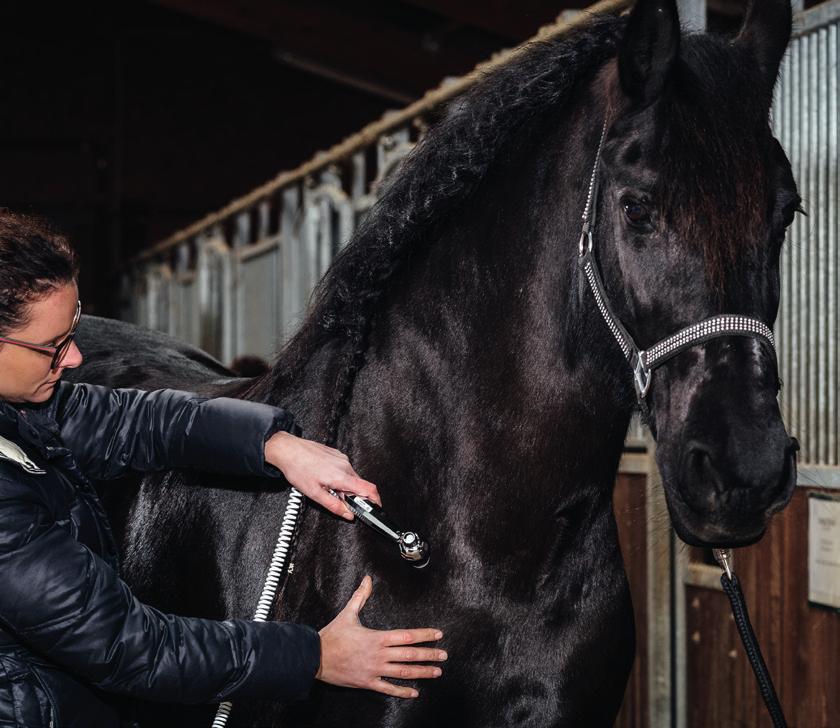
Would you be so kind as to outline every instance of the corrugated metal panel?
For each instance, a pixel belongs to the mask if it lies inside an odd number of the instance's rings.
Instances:
[[[236,355],[257,355],[269,361],[273,358],[279,329],[278,302],[278,276],[280,251],[276,241],[262,247],[256,252],[240,258],[236,283],[238,298],[237,312],[238,316]]]
[[[173,281],[173,305],[175,309],[174,314],[175,320],[172,335],[188,343],[198,345],[199,341],[197,307],[197,287],[195,283],[196,278],[195,274],[186,274],[178,277]]]
[[[780,363],[784,387],[781,397],[783,414],[791,432],[800,438],[803,447],[802,462],[827,466],[840,464],[837,394],[840,381],[838,366],[838,268],[840,264],[838,218],[840,191],[838,181],[838,4],[830,3],[820,15],[811,15],[810,25],[793,39],[781,71],[773,117],[776,132],[791,161],[807,216],[798,216],[790,230],[782,261],[782,299],[776,330],[779,342]]]
[[[230,345],[227,343],[231,336],[226,323],[229,318],[226,314],[232,307],[229,284],[230,253],[223,241],[216,239],[200,245],[198,261],[199,346],[214,356],[229,363],[229,353]]]

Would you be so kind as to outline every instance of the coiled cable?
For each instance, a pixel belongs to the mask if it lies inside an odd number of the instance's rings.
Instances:
[[[296,488],[291,488],[289,497],[281,524],[280,530],[261,594],[252,621],[261,622],[266,622],[275,599],[280,581],[286,568],[286,561],[292,547],[299,519],[304,503],[304,497]],[[215,717],[210,728],[225,728],[233,706],[231,700],[220,703]]]

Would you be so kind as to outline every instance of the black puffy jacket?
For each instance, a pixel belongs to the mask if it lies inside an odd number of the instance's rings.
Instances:
[[[120,724],[117,694],[170,702],[195,703],[251,697],[272,698],[285,703],[307,694],[320,661],[318,632],[302,625],[238,620],[216,621],[167,615],[138,601],[119,577],[116,547],[107,520],[90,480],[114,479],[129,470],[149,471],[172,467],[192,467],[220,472],[278,477],[279,471],[264,463],[263,443],[273,432],[294,426],[290,414],[266,405],[221,398],[208,400],[173,390],[146,392],[60,383],[50,401],[38,407],[0,402],[0,527],[0,727],[114,728]]]

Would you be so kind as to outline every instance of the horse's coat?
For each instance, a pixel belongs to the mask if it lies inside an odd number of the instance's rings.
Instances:
[[[374,575],[374,595],[362,616],[371,627],[441,626],[450,656],[442,679],[421,685],[419,701],[401,701],[320,685],[306,704],[283,708],[266,704],[235,707],[233,724],[300,726],[610,726],[618,711],[634,653],[632,610],[611,505],[612,488],[634,400],[631,372],[597,311],[576,264],[580,214],[603,120],[608,118],[595,236],[607,292],[624,325],[644,347],[692,321],[723,312],[751,315],[772,325],[778,303],[778,249],[799,201],[787,160],[770,131],[767,115],[778,65],[790,32],[790,7],[783,1],[757,3],[738,42],[703,35],[680,38],[674,0],[641,0],[630,19],[599,18],[567,39],[540,43],[475,87],[422,142],[318,287],[308,319],[266,376],[243,389],[244,396],[289,407],[311,437],[337,441],[363,476],[377,483],[389,513],[427,536],[434,550],[426,570],[411,569],[371,532],[309,508],[277,617],[322,626],[337,612],[365,572]],[[778,412],[775,360],[753,340],[718,339],[685,353],[656,372],[650,396],[657,455],[675,527],[694,542],[741,543],[759,538],[771,513],[785,505],[792,489],[792,449]],[[146,479],[131,509],[126,532],[126,573],[139,596],[166,610],[209,617],[248,616],[254,608],[282,514],[283,495],[253,492],[217,477],[177,472]]]

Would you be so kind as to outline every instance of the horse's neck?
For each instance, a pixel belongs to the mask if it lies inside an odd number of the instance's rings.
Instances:
[[[491,179],[427,249],[414,254],[379,301],[363,365],[353,386],[349,409],[342,422],[338,444],[363,460],[374,458],[378,469],[390,461],[381,444],[413,454],[420,452],[442,467],[468,468],[489,487],[515,478],[566,491],[586,482],[610,488],[630,413],[626,398],[627,368],[581,279],[576,260],[580,218],[599,133],[602,108],[592,97],[564,118],[553,120],[552,136],[519,155]],[[333,403],[336,375],[344,349],[338,343],[325,345],[310,360],[302,381],[282,397],[314,432]]]
[[[480,481],[482,489],[507,488],[513,483],[530,482],[533,488],[569,492],[586,483],[610,489],[630,414],[616,373],[624,365],[587,291],[581,288],[577,262],[577,234],[591,154],[577,159],[568,149],[543,149],[540,157],[512,169],[484,190],[484,195],[445,237],[401,275],[374,326],[366,363],[355,388],[347,431],[358,450],[366,443],[388,441],[410,453],[425,449],[430,460]],[[384,417],[371,414],[372,403],[385,411]],[[538,215],[532,211],[535,203],[545,207]],[[365,428],[390,430],[372,435]],[[571,128],[567,136],[581,139]]]
[[[603,560],[592,568],[614,568],[616,535],[610,507],[612,486],[630,413],[616,404],[601,352],[581,340],[600,322],[579,306],[574,246],[561,244],[560,255],[572,253],[560,276],[541,270],[541,265],[514,260],[480,267],[473,256],[418,262],[372,331],[367,361],[359,375],[343,429],[351,458],[361,473],[377,483],[389,510],[402,522],[422,525],[434,543],[447,543],[446,556],[493,568],[457,572],[465,579],[491,579],[495,589],[516,599],[527,593],[534,600],[554,600],[564,593],[556,582],[577,572],[559,566],[580,552]],[[566,311],[550,311],[555,303],[569,302]],[[528,250],[511,239],[511,250]],[[594,556],[591,538],[599,545]],[[453,280],[464,284],[448,288]]]

